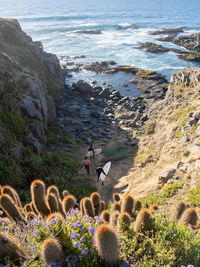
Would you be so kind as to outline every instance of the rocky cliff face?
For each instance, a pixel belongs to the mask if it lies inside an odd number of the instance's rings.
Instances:
[[[4,19],[0,18],[0,109],[1,113],[0,118],[0,126],[1,130],[0,137],[1,143],[7,147],[9,142],[9,149],[13,149],[13,145],[16,147],[17,142],[22,141],[33,148],[34,151],[39,154],[42,150],[42,144],[46,139],[44,127],[56,117],[55,103],[61,99],[64,86],[64,76],[59,63],[57,56],[49,53],[44,52],[41,42],[35,42],[23,32],[17,20],[11,19]],[[6,138],[10,136],[8,143]]]

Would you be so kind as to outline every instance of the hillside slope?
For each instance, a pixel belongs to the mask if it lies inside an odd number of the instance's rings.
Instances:
[[[124,192],[132,195],[137,198],[144,197],[151,193],[159,193],[166,184],[180,185],[180,189],[174,194],[174,198],[179,199],[187,199],[188,195],[187,191],[199,184],[200,150],[200,68],[184,69],[173,75],[171,80],[166,98],[162,101],[155,103],[150,109],[151,119],[146,124],[145,134],[138,136],[139,142],[139,146],[134,165],[130,170],[127,176],[120,178],[115,188],[120,188],[127,184],[129,185]],[[170,171],[173,172],[170,179]]]

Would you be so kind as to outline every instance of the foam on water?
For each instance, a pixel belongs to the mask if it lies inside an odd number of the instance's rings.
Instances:
[[[19,0],[1,0],[0,13],[2,17],[10,17],[17,18],[22,26],[22,29],[32,36],[33,40],[41,40],[46,51],[62,55],[75,56],[84,54],[87,57],[81,61],[85,63],[97,61],[113,60],[120,64],[129,65],[145,69],[150,69],[155,70],[170,77],[171,73],[185,67],[190,67],[197,66],[198,64],[185,61],[178,58],[175,53],[170,52],[159,55],[152,54],[136,49],[138,43],[147,42],[154,42],[162,45],[166,47],[173,47],[183,49],[167,42],[160,42],[155,39],[159,36],[149,35],[149,32],[163,28],[185,27],[185,34],[190,34],[200,30],[199,20],[200,2],[197,0],[189,0],[175,1],[171,0],[165,1],[156,0],[152,1],[146,0],[141,1],[127,0],[122,1],[118,0],[109,1],[105,0],[78,0],[74,1],[62,0],[58,1],[54,0]],[[78,34],[75,32],[82,30],[99,30],[102,34]]]

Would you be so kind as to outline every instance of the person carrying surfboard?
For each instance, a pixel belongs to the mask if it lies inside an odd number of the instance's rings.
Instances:
[[[103,173],[106,177],[106,174],[103,169],[103,165],[101,163],[98,168],[96,170],[97,176],[98,174],[97,182],[100,182],[100,179],[99,179],[102,172],[103,172]],[[101,184],[104,185],[104,184],[103,180]]]
[[[89,152],[92,151],[93,153],[93,159],[95,159],[95,152],[93,147],[91,143],[90,146],[88,150]],[[90,158],[91,160],[92,156],[90,156]]]
[[[89,176],[90,170],[91,161],[87,158],[89,157],[85,157],[84,161],[82,163],[81,168],[84,166],[87,171],[87,172]]]

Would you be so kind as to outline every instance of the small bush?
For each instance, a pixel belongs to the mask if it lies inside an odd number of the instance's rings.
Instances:
[[[136,152],[136,148],[134,147],[129,146],[121,144],[113,147],[112,148],[103,150],[104,158],[105,161],[111,161],[109,160],[115,161],[113,160],[117,161],[127,157],[134,156]]]
[[[156,193],[150,194],[142,199],[143,206],[145,206],[146,202],[150,207],[153,203],[154,204],[162,205],[166,203],[167,198],[169,198],[175,195],[178,189],[182,188],[183,186],[184,185],[180,183],[176,183],[174,184],[170,184],[165,186],[161,192],[157,194]]]

